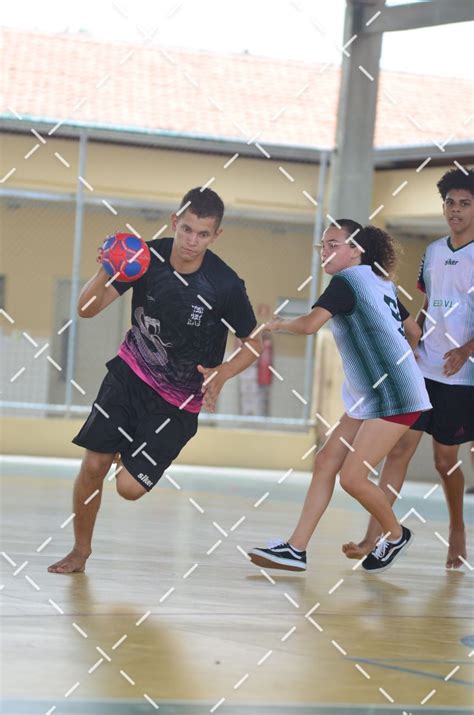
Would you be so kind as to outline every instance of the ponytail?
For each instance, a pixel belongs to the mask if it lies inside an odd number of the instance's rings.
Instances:
[[[384,278],[393,278],[396,266],[401,249],[401,245],[386,232],[373,225],[363,226],[354,220],[345,218],[333,220],[331,225],[343,230],[347,233],[347,242],[361,250],[361,264],[370,266],[375,274]]]
[[[361,264],[366,265],[370,265],[375,274],[385,278],[392,278],[395,271],[399,253],[401,249],[398,243],[386,232],[372,225],[367,225],[358,234],[356,240],[359,245],[363,250],[361,254]]]

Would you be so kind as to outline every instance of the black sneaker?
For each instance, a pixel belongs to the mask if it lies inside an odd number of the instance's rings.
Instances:
[[[409,546],[413,541],[414,537],[411,531],[406,527],[402,526],[402,535],[398,541],[394,543],[382,538],[378,543],[374,550],[363,560],[362,566],[366,572],[374,573],[378,573],[390,568],[401,552]]]
[[[307,566],[306,561],[306,551],[298,551],[287,543],[282,543],[266,548],[253,548],[248,554],[252,562],[258,566],[295,571],[305,571]]]

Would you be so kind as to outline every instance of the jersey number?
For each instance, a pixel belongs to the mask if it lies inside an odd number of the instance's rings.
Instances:
[[[404,333],[403,323],[398,307],[397,301],[392,297],[388,295],[384,295],[384,301],[388,306],[391,312],[392,317],[400,324],[398,331],[405,338],[405,331]]]

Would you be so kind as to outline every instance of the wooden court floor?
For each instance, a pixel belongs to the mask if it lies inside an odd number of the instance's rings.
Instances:
[[[339,544],[361,534],[366,516],[340,489],[310,546],[307,574],[260,570],[245,560],[245,549],[290,533],[305,493],[306,477],[293,473],[278,484],[285,472],[265,474],[177,468],[140,502],[125,502],[116,495],[112,481],[106,483],[92,556],[85,574],[65,576],[46,573],[47,566],[70,549],[72,529],[70,506],[72,483],[69,467],[30,463],[13,467],[4,464],[2,471],[2,551],[0,583],[2,607],[2,715],[111,714],[218,715],[363,715],[472,712],[473,702],[474,629],[472,619],[473,571],[446,572],[444,566],[447,519],[441,488],[426,497],[429,485],[408,485],[397,507],[417,536],[409,552],[391,570],[380,576],[369,576],[342,555]],[[466,497],[468,523],[473,526],[473,497]],[[474,547],[471,528],[469,555],[474,565]]]

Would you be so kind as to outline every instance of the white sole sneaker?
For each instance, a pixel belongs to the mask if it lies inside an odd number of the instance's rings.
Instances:
[[[293,560],[283,558],[266,553],[262,550],[258,549],[253,549],[248,552],[251,562],[258,566],[269,568],[279,569],[300,572],[306,571],[306,566],[305,562],[300,565]]]
[[[384,566],[377,569],[370,570],[366,570],[363,568],[364,573],[370,575],[374,575],[385,572],[392,567],[401,554],[406,552],[412,544],[414,540],[414,533],[410,530],[411,537],[410,539],[388,564]]]

